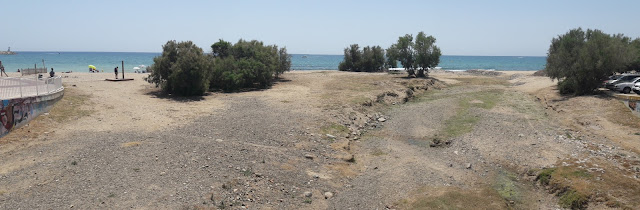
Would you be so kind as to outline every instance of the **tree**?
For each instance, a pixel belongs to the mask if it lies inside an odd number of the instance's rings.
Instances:
[[[397,43],[391,45],[387,51],[387,66],[392,67],[396,66],[399,60],[402,65],[410,76],[426,77],[424,72],[431,68],[436,67],[439,63],[439,59],[441,55],[440,49],[435,45],[436,39],[432,36],[428,36],[423,32],[419,32],[414,42],[413,36],[409,34],[398,38]],[[414,74],[416,69],[418,70],[418,75]]]
[[[221,39],[219,39],[219,41],[215,43],[211,46],[212,50],[212,55],[215,57],[219,57],[224,58],[229,56],[230,54],[231,56],[231,50],[232,44]]]
[[[278,50],[279,60],[279,67],[276,73],[276,77],[277,79],[279,75],[285,72],[290,70],[291,66],[291,57],[287,52],[287,50],[285,46],[284,48],[280,48],[279,52]]]
[[[190,41],[182,42],[177,42],[172,40],[163,45],[163,51],[162,55],[154,58],[154,63],[151,68],[153,70],[149,76],[145,80],[156,85],[156,87],[161,87],[162,92],[185,96],[203,95],[208,88],[208,73],[211,63],[204,54],[202,49],[198,47]]]
[[[349,47],[344,49],[344,56],[343,60],[339,65],[339,70],[342,71],[354,71],[359,72],[360,70],[360,65],[362,58],[362,51],[359,50],[359,48],[358,44],[353,44]]]
[[[397,63],[398,57],[399,52],[396,44],[392,44],[386,51],[386,55],[387,59],[385,65],[388,68],[396,68],[398,67]]]
[[[413,44],[413,36],[409,34],[404,35],[406,36],[400,37],[399,38],[397,44],[396,42],[397,53],[398,51],[397,58],[408,73],[410,77],[415,75],[415,70],[414,61],[415,63]]]
[[[440,49],[435,45],[436,39],[432,36],[426,36],[424,32],[419,32],[416,38],[414,46],[416,58],[415,63],[418,69],[417,77],[426,77],[425,73],[424,75],[425,70],[435,67],[439,64],[439,59],[441,55]]]
[[[630,63],[627,69],[627,70],[631,70],[640,71],[640,38],[637,38],[631,42],[630,46],[632,55],[635,59]]]
[[[349,47],[344,49],[344,56],[343,60],[339,65],[339,70],[344,71],[353,71],[358,72],[362,71],[369,72],[374,72],[381,71],[384,66],[384,50],[379,46],[367,46],[360,50],[358,44],[354,44]]]
[[[600,82],[610,75],[617,72],[621,73],[627,70],[631,64],[634,58],[634,54],[630,47],[631,39],[620,34],[614,35],[606,34],[599,30],[593,30],[589,29],[585,32],[580,28],[571,30],[565,34],[552,39],[552,42],[548,52],[547,62],[545,70],[550,78],[554,79],[558,79],[558,89],[563,94],[569,94],[582,95],[594,93],[600,84]]]

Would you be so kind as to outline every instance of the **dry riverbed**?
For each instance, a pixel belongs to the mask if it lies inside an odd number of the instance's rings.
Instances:
[[[204,97],[182,98],[163,95],[153,86],[143,81],[144,74],[128,74],[134,81],[116,83],[104,81],[110,74],[64,73],[65,96],[49,113],[0,139],[0,209],[63,208],[185,208],[208,209],[234,208],[273,209],[349,209],[482,208],[489,209],[612,208],[638,208],[640,199],[639,118],[630,115],[621,102],[605,96],[565,97],[558,95],[550,78],[531,76],[532,72],[470,73],[434,72],[429,79],[409,79],[397,74],[324,71],[287,72],[271,89],[236,93],[211,93]]]

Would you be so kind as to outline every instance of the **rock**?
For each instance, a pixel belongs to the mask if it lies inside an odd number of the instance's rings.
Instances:
[[[518,134],[518,137],[524,137],[524,134]]]
[[[314,156],[311,154],[305,154],[304,157],[308,159],[314,159]]]
[[[379,122],[384,122],[387,120],[383,117],[381,117],[377,119]]]
[[[466,165],[466,169],[471,169],[472,165],[471,163],[467,163]]]
[[[304,197],[309,197],[307,198],[312,197],[312,192],[308,191],[306,191],[303,193]]]
[[[326,192],[324,193],[325,199],[328,199],[333,197],[333,193],[331,192]]]
[[[330,134],[326,134],[327,137],[334,139],[337,137],[335,136]]]

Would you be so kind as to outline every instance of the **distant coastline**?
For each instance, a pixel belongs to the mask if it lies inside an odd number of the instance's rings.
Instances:
[[[0,51],[0,55],[13,55],[18,54],[16,52],[12,51]]]

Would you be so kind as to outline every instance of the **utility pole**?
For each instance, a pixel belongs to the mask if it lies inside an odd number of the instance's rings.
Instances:
[[[124,76],[125,70],[124,65],[124,61],[122,61],[122,78],[124,81]]]

